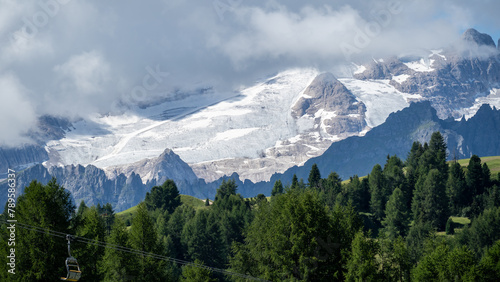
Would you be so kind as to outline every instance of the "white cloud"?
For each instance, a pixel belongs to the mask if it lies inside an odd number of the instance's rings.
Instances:
[[[392,54],[410,49],[441,46],[453,42],[464,31],[465,23],[474,27],[490,27],[493,31],[500,23],[498,13],[500,2],[487,0],[401,1],[401,12],[387,14],[392,0],[367,1],[361,0],[325,0],[307,1],[297,0],[249,1],[217,0],[225,5],[225,9],[217,11],[213,1],[152,0],[147,2],[119,0],[100,1],[42,0],[0,0],[0,72],[5,82],[2,87],[18,90],[14,101],[25,113],[12,120],[19,130],[10,131],[10,138],[29,126],[36,116],[53,113],[85,116],[94,111],[106,112],[110,110],[114,100],[130,97],[133,90],[141,86],[150,69],[158,69],[170,75],[161,77],[161,82],[146,91],[147,96],[166,95],[173,89],[213,82],[219,91],[229,91],[243,84],[251,84],[256,79],[290,67],[304,66],[328,69],[345,60],[345,45],[355,46],[353,59],[360,60]],[[7,102],[7,92],[0,88],[0,99]],[[9,119],[8,111],[1,111],[0,120]],[[382,27],[377,33],[373,30],[375,22]],[[363,43],[361,39],[368,33],[368,41]],[[6,133],[0,133],[0,139],[5,139]]]
[[[0,144],[7,146],[15,146],[30,141],[26,138],[22,137],[35,121],[34,109],[29,99],[28,91],[22,85],[17,77],[12,74],[4,74],[0,76],[0,94],[1,98],[0,105],[1,120],[0,127]]]

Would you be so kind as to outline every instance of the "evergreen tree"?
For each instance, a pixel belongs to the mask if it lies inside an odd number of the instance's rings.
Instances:
[[[412,209],[415,221],[428,222],[432,225],[431,226],[440,230],[444,230],[445,224],[448,217],[448,200],[446,196],[445,187],[440,172],[436,169],[432,169],[428,174],[423,183],[417,187],[414,197]]]
[[[152,211],[156,209],[160,209],[162,211],[167,211],[171,213],[179,206],[181,205],[180,195],[176,185],[174,181],[168,178],[161,186],[154,186],[150,192],[146,193],[145,204],[148,210]]]
[[[274,184],[271,195],[274,196],[279,195],[277,194],[282,194],[283,192],[283,188],[284,190],[281,180],[277,180]]]
[[[445,179],[447,178],[448,166],[446,162],[447,156],[447,146],[441,133],[439,131],[433,133],[429,142],[429,149],[432,153],[434,157],[433,164],[433,168],[437,169],[444,178]]]
[[[396,188],[393,193],[390,197],[387,203],[386,210],[385,212],[386,216],[382,223],[384,227],[384,230],[388,239],[393,240],[398,237],[401,236],[405,237],[407,233],[409,221],[409,216],[407,212],[405,200],[403,194],[399,188]]]
[[[10,234],[10,224],[1,226],[1,235],[0,246],[3,252],[15,246],[16,268],[15,276],[6,271],[11,268],[3,262],[0,267],[0,280],[7,281],[11,279],[19,281],[35,281],[40,280],[55,281],[66,275],[65,259],[68,257],[67,242],[65,238],[54,237],[47,234],[22,228],[18,225],[15,226],[15,245],[8,245]],[[70,193],[58,184],[54,177],[47,185],[43,185],[39,182],[33,181],[24,189],[24,193],[18,197],[15,209],[15,220],[20,223],[69,234],[70,218],[75,211],[75,207],[71,199]],[[6,209],[3,214],[8,214]]]
[[[180,280],[181,281],[189,282],[193,281],[206,282],[216,282],[217,280],[213,278],[212,277],[212,271],[208,269],[203,268],[191,265],[186,265],[182,267],[182,276]],[[199,265],[203,265],[203,264],[200,260],[196,260],[195,259],[194,264]]]
[[[105,251],[103,246],[91,244],[79,244],[76,242],[72,244],[73,249],[72,254],[81,262],[82,279],[94,281],[98,281],[102,279],[101,274],[98,268]],[[83,219],[81,225],[77,227],[76,236],[85,238],[102,242],[105,240],[105,224],[103,219],[98,212],[97,207],[93,206],[91,208],[87,208],[83,214]]]
[[[205,202],[205,206],[210,206],[210,202],[208,198],[206,198]]]
[[[255,218],[247,231],[244,244],[236,244],[231,262],[232,270],[269,280],[277,281],[297,279],[312,281],[322,281],[334,279],[343,279],[342,256],[342,251],[347,251],[352,241],[353,236],[350,232],[355,233],[361,228],[356,212],[351,208],[350,212],[346,211],[341,207],[335,208],[333,218],[329,215],[327,210],[316,194],[309,191],[291,190],[285,194],[277,196],[269,203],[259,208]],[[351,222],[351,215],[357,219],[356,223]]]
[[[149,214],[145,203],[141,202],[137,207],[136,213],[133,219],[133,223],[129,235],[129,243],[132,248],[147,253],[158,254],[162,254],[161,246],[158,244],[157,233],[154,227],[154,223]],[[130,267],[134,270],[132,275],[136,277],[136,281],[151,281],[164,280],[166,275],[165,271],[166,265],[164,261],[155,259],[149,256],[143,255],[139,255],[135,259],[135,264]]]
[[[467,204],[468,200],[467,201],[465,174],[460,164],[456,161],[451,164],[450,169],[448,180],[446,186],[447,195],[449,200],[449,208],[451,214],[458,215],[463,207]]]
[[[236,195],[237,187],[237,186],[234,179],[230,179],[232,180],[223,180],[221,184],[217,190],[215,198],[215,201],[217,201],[222,198],[227,197],[230,195]]]
[[[295,173],[292,178],[292,183],[290,187],[291,189],[295,189],[299,188],[299,184],[298,179]]]
[[[378,271],[379,267],[375,257],[379,251],[379,247],[375,240],[365,238],[365,237],[361,231],[355,234],[355,236],[352,242],[351,254],[346,264],[347,272],[346,277],[346,281],[374,281],[378,280]]]
[[[485,255],[482,258],[480,264],[481,276],[484,281],[500,281],[500,240],[496,241],[494,245],[486,251]]]
[[[131,267],[137,258],[136,255],[110,248],[106,248],[104,256],[101,262],[100,272],[104,281],[125,281],[133,279],[131,271]],[[114,223],[111,233],[106,241],[107,243],[124,247],[129,248],[128,233],[127,233],[125,224],[118,218]]]
[[[315,164],[313,164],[308,178],[309,186],[311,188],[319,188],[319,185],[321,178],[320,172],[317,165]]]
[[[185,224],[182,232],[181,241],[186,250],[188,260],[193,261],[197,259],[206,263],[208,266],[220,268],[224,268],[227,256],[227,252],[223,237],[217,219],[213,213],[208,210],[198,210],[195,216]]]
[[[469,164],[467,168],[466,180],[468,189],[467,197],[468,201],[467,205],[471,204],[474,197],[480,195],[484,193],[484,188],[483,183],[484,185],[483,170],[481,164],[481,159],[477,155],[473,155],[469,160]]]
[[[482,182],[483,189],[486,189],[490,187],[491,185],[491,173],[489,168],[487,164],[485,162],[482,166],[483,184]]]
[[[382,173],[382,169],[380,165],[376,164],[373,168],[370,174],[369,179],[370,195],[371,193],[370,207],[372,212],[377,220],[380,221],[384,218],[385,209],[385,205],[387,200],[386,190],[384,186],[385,184],[384,177]]]

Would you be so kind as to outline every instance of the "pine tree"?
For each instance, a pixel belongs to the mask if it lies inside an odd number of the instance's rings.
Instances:
[[[66,275],[65,260],[68,256],[66,239],[52,236],[47,234],[23,228],[15,223],[15,245],[8,245],[10,234],[10,224],[2,225],[0,231],[2,235],[0,240],[1,254],[8,250],[10,256],[10,248],[15,247],[16,266],[15,276],[6,271],[11,268],[6,264],[6,256],[4,256],[3,262],[0,267],[0,280],[7,281],[13,279],[19,281],[38,281],[42,280],[55,281]],[[39,182],[33,181],[24,189],[24,193],[18,197],[15,209],[15,220],[20,223],[69,234],[70,230],[70,219],[75,210],[70,193],[57,183],[54,177],[47,185],[43,185]],[[3,214],[8,214],[6,209]]]
[[[449,175],[446,186],[447,186],[447,194],[449,201],[450,214],[458,215],[463,207],[467,204],[466,193],[466,187],[465,174],[460,164],[456,161],[451,164],[450,169]]]
[[[208,269],[203,268],[192,265],[186,265],[182,267],[182,276],[180,280],[181,281],[189,282],[193,281],[206,282],[214,282],[218,281],[216,279],[212,277],[212,271]],[[195,260],[193,264],[199,265],[203,265],[203,262],[199,260]]]
[[[423,183],[416,188],[412,209],[415,221],[430,222],[433,227],[443,231],[446,221],[449,215],[448,208],[448,200],[446,195],[445,186],[442,180],[442,177],[440,173],[437,169],[432,169],[428,174]]]
[[[371,198],[370,203],[370,207],[372,212],[377,220],[381,221],[384,217],[385,210],[385,206],[387,199],[387,195],[385,195],[385,189],[384,185],[385,185],[384,177],[382,173],[382,168],[378,164],[373,167],[372,171],[369,176],[369,183]]]
[[[218,200],[231,195],[236,195],[237,187],[237,186],[234,179],[228,180],[227,181],[224,179],[221,184],[217,190],[215,198],[215,201],[219,201]]]
[[[313,164],[308,178],[309,186],[311,188],[319,188],[319,185],[321,178],[320,172],[317,165],[315,164]]]
[[[347,270],[346,281],[373,281],[378,280],[378,271],[379,267],[375,257],[379,250],[378,244],[373,240],[365,237],[361,231],[356,234],[352,243],[351,253],[346,265]]]
[[[116,250],[112,248],[106,248],[104,256],[101,262],[100,271],[104,281],[125,281],[133,279],[130,267],[137,258],[136,255],[121,251]],[[117,219],[114,224],[110,235],[106,241],[107,243],[124,247],[130,247],[128,239],[128,235],[125,224],[119,219]]]
[[[282,194],[284,189],[282,184],[281,180],[277,180],[274,184],[271,195],[274,196],[279,195],[277,194]]]
[[[299,188],[299,184],[298,179],[295,173],[292,178],[292,183],[290,187],[292,189],[294,189]]]
[[[171,213],[179,206],[181,205],[180,196],[178,189],[174,181],[168,178],[161,186],[156,186],[152,187],[151,191],[147,193],[144,201],[146,206],[148,210],[152,211],[156,209],[160,209],[162,211],[167,211]]]
[[[468,201],[467,205],[471,204],[474,197],[480,195],[484,193],[484,189],[483,184],[484,184],[483,171],[481,164],[481,159],[477,155],[473,155],[469,160],[469,164],[467,168],[466,180],[468,189],[467,197]]]
[[[80,262],[86,262],[81,264],[82,275],[82,279],[94,281],[102,280],[98,267],[101,260],[104,254],[104,248],[105,247],[91,244],[81,244],[73,243],[73,254]],[[91,208],[87,208],[83,214],[81,225],[77,227],[76,235],[85,238],[102,242],[105,240],[105,224],[103,219],[98,212],[97,207],[93,206]]]
[[[185,224],[182,232],[181,241],[186,250],[188,260],[193,261],[197,259],[205,262],[208,266],[220,268],[224,268],[227,256],[227,252],[223,237],[220,228],[218,220],[210,210],[198,210],[195,216]]]
[[[406,207],[405,199],[400,189],[396,188],[393,193],[390,197],[385,210],[386,217],[382,222],[386,234],[388,239],[393,240],[398,237],[401,236],[405,237],[408,230],[409,218]]]
[[[162,254],[161,246],[158,244],[157,233],[154,227],[154,223],[148,212],[145,202],[141,202],[137,207],[136,213],[133,219],[133,223],[129,235],[129,243],[132,248],[147,253]],[[165,274],[166,265],[164,261],[155,259],[145,255],[137,255],[135,264],[130,268],[133,268],[133,276],[135,276],[136,281],[152,281],[165,279],[166,273]]]

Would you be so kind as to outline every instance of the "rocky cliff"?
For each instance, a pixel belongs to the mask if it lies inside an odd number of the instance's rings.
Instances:
[[[438,111],[438,116],[443,119],[452,116],[459,119],[461,112],[457,109],[471,107],[477,98],[488,95],[491,88],[500,86],[500,63],[499,54],[493,40],[489,35],[480,33],[473,29],[469,29],[463,35],[460,42],[454,47],[443,51],[432,51],[427,54],[415,56],[403,56],[399,58],[391,58],[371,63],[367,66],[365,71],[354,75],[358,79],[389,79],[391,84],[398,90],[405,93],[418,94],[425,100],[429,100]]]
[[[317,119],[316,123],[330,135],[350,134],[362,131],[366,126],[365,118],[366,106],[361,102],[357,101],[355,96],[339,81],[330,73],[324,73],[317,76],[309,86],[305,90],[303,95],[295,104],[292,108],[292,117],[297,118],[308,115]]]

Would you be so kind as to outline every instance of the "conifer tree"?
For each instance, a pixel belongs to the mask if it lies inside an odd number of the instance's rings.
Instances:
[[[106,248],[105,253],[100,266],[100,272],[104,281],[121,281],[134,280],[131,271],[131,267],[138,257],[136,255],[111,248]],[[129,248],[128,232],[126,231],[126,227],[122,220],[118,219],[115,221],[110,234],[106,241],[107,243],[124,247]]]
[[[377,220],[381,221],[384,217],[385,210],[385,206],[387,199],[387,197],[384,185],[385,185],[384,177],[382,173],[382,167],[378,164],[373,167],[371,174],[370,172],[369,180],[370,194],[371,194],[370,207],[372,212]]]
[[[403,194],[399,188],[396,188],[393,193],[390,197],[386,207],[386,216],[382,223],[384,227],[384,230],[388,239],[393,240],[398,237],[401,236],[405,237],[407,233],[409,221],[409,216],[407,212],[405,200]]]
[[[72,244],[73,246],[73,255],[78,258],[79,261],[86,262],[81,264],[82,275],[82,279],[97,281],[102,279],[98,267],[101,260],[104,254],[104,247],[92,244],[79,244],[76,242]],[[93,206],[89,208],[87,208],[83,214],[81,225],[77,227],[76,235],[85,238],[102,242],[105,240],[105,224],[103,219],[98,212],[97,207]]]
[[[444,230],[445,224],[448,217],[448,199],[446,195],[445,187],[440,172],[436,169],[432,169],[428,174],[423,183],[416,188],[412,209],[414,218],[415,221],[428,222],[432,225],[431,226],[440,230]]]
[[[321,179],[321,175],[317,165],[315,164],[313,164],[308,178],[309,186],[311,188],[319,188],[319,184]]]
[[[483,170],[481,164],[481,159],[477,155],[473,155],[470,159],[467,169],[466,179],[468,191],[467,196],[468,201],[467,205],[471,204],[474,197],[480,195],[484,193],[484,188],[483,184],[484,184]]]
[[[274,196],[279,195],[277,194],[282,194],[284,189],[281,180],[278,179],[274,184],[271,195]]]
[[[12,279],[19,281],[55,281],[66,275],[65,260],[68,256],[66,239],[52,236],[48,234],[22,228],[15,224],[15,245],[8,246],[8,238],[10,238],[9,226],[1,225],[2,240],[0,240],[1,254],[15,246],[16,269],[15,276],[6,271],[11,268],[5,263],[6,255],[0,267],[0,280],[5,281]],[[46,186],[34,180],[24,189],[24,193],[18,197],[15,209],[15,220],[20,223],[64,233],[70,234],[70,218],[75,211],[75,207],[71,199],[70,193],[57,183],[54,177]],[[8,214],[6,209],[3,214]]]
[[[133,219],[129,235],[129,243],[132,248],[147,253],[160,254],[164,253],[158,241],[156,232],[153,221],[149,214],[145,203],[141,202],[137,207],[136,214]],[[139,255],[136,258],[136,263],[131,267],[133,270],[133,276],[135,276],[137,281],[153,281],[164,280],[166,275],[166,264],[164,261],[155,259],[145,255]]]
[[[447,186],[447,194],[449,201],[450,214],[458,215],[463,207],[467,204],[468,200],[465,198],[467,197],[466,193],[467,186],[466,188],[465,174],[460,164],[456,161],[451,164],[450,169],[449,175],[446,186]]]

